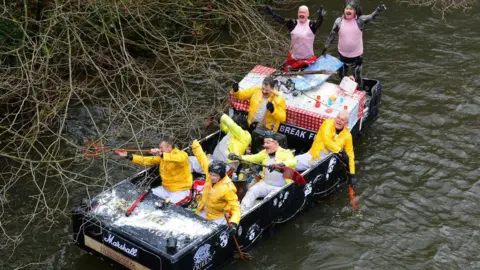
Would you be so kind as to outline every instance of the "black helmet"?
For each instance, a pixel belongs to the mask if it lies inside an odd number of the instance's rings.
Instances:
[[[221,179],[225,177],[226,173],[226,163],[222,161],[217,160],[213,160],[210,162],[209,169],[208,167],[209,172],[214,173],[219,175]]]

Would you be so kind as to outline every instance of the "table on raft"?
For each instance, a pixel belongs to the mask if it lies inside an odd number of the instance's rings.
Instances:
[[[296,91],[289,93],[281,92],[285,97],[287,105],[287,115],[286,124],[317,132],[324,120],[330,118],[335,118],[341,110],[346,110],[349,114],[349,122],[347,127],[350,131],[362,116],[365,103],[366,93],[357,89],[350,94],[341,89],[339,85],[327,82],[325,81],[332,75],[328,74],[310,74],[303,76],[290,77],[295,84]],[[261,86],[263,79],[278,70],[265,66],[257,65],[245,76],[239,84],[240,89],[247,89],[254,86]],[[342,64],[339,60],[331,56],[323,63],[316,63],[310,67],[310,70],[329,70],[336,71]],[[238,100],[231,94],[229,95],[231,106],[240,111],[248,111],[249,105],[249,100]],[[301,86],[302,90],[297,89],[297,84]],[[292,94],[297,91],[296,97]]]

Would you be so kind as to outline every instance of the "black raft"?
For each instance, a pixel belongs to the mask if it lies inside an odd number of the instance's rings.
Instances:
[[[89,202],[74,206],[72,213],[73,235],[76,245],[90,253],[116,265],[132,269],[214,269],[232,259],[236,251],[236,247],[226,225],[218,225],[194,214],[195,199],[182,206],[173,205],[163,201],[151,193],[147,194],[128,217],[125,214],[146,188],[158,186],[161,182],[157,167],[152,167],[120,182],[112,188],[97,195]],[[301,173],[307,184],[301,185],[292,181],[267,200],[259,199],[253,208],[242,214],[236,237],[242,249],[247,249],[259,238],[265,230],[277,224],[286,222],[301,212],[344,185],[347,179],[347,172],[345,166],[336,155],[331,155],[315,167]],[[379,116],[381,86],[377,80],[364,79],[364,84],[367,94],[367,99],[362,117],[351,130],[355,141]],[[310,149],[315,132],[284,124],[279,128],[278,135],[281,146],[295,151],[296,156]],[[244,164],[242,169],[244,173],[243,180],[235,182],[240,200],[246,192],[246,179],[250,179],[262,169],[253,165]],[[200,141],[206,153],[211,153],[223,135],[219,130]],[[259,128],[252,133],[252,154],[261,150],[263,129]],[[232,109],[230,113],[246,115],[246,113]],[[196,180],[202,180],[202,175],[194,175]]]

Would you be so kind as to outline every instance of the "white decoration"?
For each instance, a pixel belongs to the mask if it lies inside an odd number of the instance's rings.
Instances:
[[[220,238],[220,245],[222,248],[226,246],[228,244],[229,236],[227,232],[228,231],[223,231],[225,232],[222,232],[219,238]]]
[[[211,245],[210,244],[206,244],[202,246],[196,251],[196,252],[194,256],[194,270],[199,270],[204,268],[210,264],[212,262],[213,258],[212,253],[211,255],[210,249]]]

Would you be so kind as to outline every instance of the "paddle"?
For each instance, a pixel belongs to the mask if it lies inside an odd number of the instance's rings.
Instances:
[[[152,148],[144,149],[125,149],[121,148],[115,149],[111,149],[107,147],[101,142],[94,143],[94,141],[90,139],[89,139],[87,143],[84,147],[84,152],[83,152],[86,157],[96,157],[109,152],[114,151],[135,152],[150,153],[151,149]],[[93,152],[92,150],[93,147]]]
[[[274,76],[285,76],[283,77],[290,76],[309,75],[314,74],[321,74],[330,75],[337,74],[337,72],[336,71],[322,70],[314,70],[310,71],[304,71],[294,72],[290,72],[276,71],[269,75]]]
[[[235,235],[231,235],[235,243],[236,247],[241,259],[243,260],[250,259],[253,257],[247,253],[242,251],[238,242]],[[231,228],[231,224],[226,212],[223,209],[224,216],[226,221],[229,228]]]
[[[355,193],[353,187],[352,187],[349,182],[348,187],[348,191],[350,202],[352,206],[353,209],[358,210],[359,208],[357,203],[355,199]],[[344,167],[346,171],[347,168],[347,165],[344,163],[342,159],[335,154],[334,153],[334,157],[337,158]]]
[[[131,214],[141,201],[143,201],[147,194],[149,193],[151,189],[149,189],[147,190],[142,192],[138,198],[135,201],[125,214],[126,217],[130,216]]]
[[[306,182],[302,175],[297,171],[292,168],[285,166],[281,167],[277,165],[274,165],[278,171],[283,173],[282,177],[285,179],[290,179],[296,183],[301,185],[305,185],[307,183]],[[239,159],[240,162],[248,163],[264,167],[264,168],[268,168],[270,166],[262,164],[245,160],[243,159]]]
[[[359,208],[355,199],[355,195],[354,190],[350,184],[348,184],[349,196],[350,202],[352,206],[353,209],[358,210]]]

